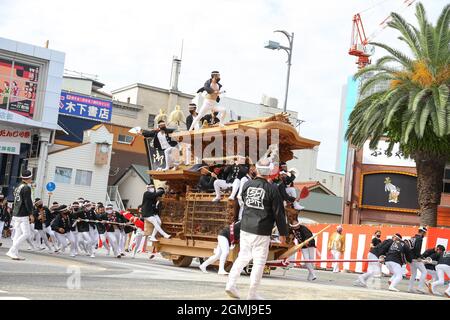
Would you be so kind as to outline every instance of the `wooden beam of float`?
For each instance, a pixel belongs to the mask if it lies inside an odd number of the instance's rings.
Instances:
[[[278,130],[280,161],[287,161],[293,158],[292,150],[311,149],[320,144],[321,142],[301,137],[292,124],[290,124],[287,114],[281,113],[270,117],[232,122],[226,124],[222,127],[217,125],[192,131],[182,131],[171,134],[173,140],[189,142],[193,144],[195,139],[200,139],[205,140],[202,151],[209,143],[208,139],[219,134],[223,137],[228,135],[236,137],[244,134],[250,130],[254,130],[258,134],[263,130],[267,130],[268,137],[270,137],[272,130]],[[268,140],[268,145],[272,142]],[[248,149],[245,153],[248,154]],[[226,142],[224,138],[224,145]]]
[[[202,143],[202,155],[206,146],[211,143],[209,140],[213,136],[222,135],[224,143],[223,150],[226,150],[226,140],[227,134],[235,138],[243,135],[250,130],[255,130],[258,141],[260,132],[264,130],[267,132],[267,146],[272,143],[269,138],[271,137],[271,130],[278,130],[279,148],[280,161],[288,161],[293,158],[293,154],[292,150],[311,149],[320,144],[321,142],[301,137],[295,128],[289,121],[288,114],[281,113],[269,117],[247,120],[231,122],[226,124],[222,127],[217,125],[192,131],[184,131],[176,132],[171,134],[172,139],[180,142],[182,141],[191,143],[193,151],[195,139],[201,139]],[[167,181],[173,188],[181,191],[187,186],[194,187],[198,181],[200,173],[187,170],[189,167],[183,166],[180,170],[172,171],[148,171],[152,178],[161,181]],[[249,146],[245,145],[245,155],[249,154]],[[236,144],[233,144],[236,149]],[[237,153],[232,154],[237,156]]]

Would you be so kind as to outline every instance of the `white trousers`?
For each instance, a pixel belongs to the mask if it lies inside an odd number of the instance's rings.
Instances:
[[[151,237],[154,238],[156,237],[157,233],[159,233],[166,238],[170,237],[170,235],[165,232],[161,227],[162,222],[161,221],[160,217],[158,215],[155,215],[145,218],[145,220],[153,224],[154,228]]]
[[[403,279],[403,270],[401,265],[395,262],[391,261],[386,261],[388,262],[385,262],[386,267],[387,267],[392,275],[390,279],[391,283],[391,285],[390,286],[395,288],[398,283]]]
[[[239,211],[239,215],[238,220],[240,221],[242,218],[242,216],[244,208],[244,203],[242,199],[243,198],[238,198],[238,202],[240,207]]]
[[[205,268],[219,259],[220,259],[219,264],[219,272],[225,272],[225,265],[230,249],[230,244],[227,238],[223,236],[219,235],[217,238],[218,240],[218,244],[216,248],[214,250],[214,255],[210,257],[205,261],[202,264]]]
[[[308,260],[316,259],[315,258],[315,248],[313,247],[309,247],[305,248],[301,248],[303,259]],[[311,263],[306,263],[305,265],[308,271],[308,280],[311,280],[316,277],[314,271],[314,265]]]
[[[0,221],[0,239],[2,238],[4,226],[5,222],[4,221]]]
[[[29,217],[27,216],[25,217],[12,217],[11,224],[12,225],[14,229],[13,244],[11,248],[10,248],[8,252],[12,254],[17,256],[19,252],[19,248],[22,243],[28,239],[29,239],[31,232],[30,228]]]
[[[95,252],[96,247],[98,244],[99,238],[99,234],[97,229],[90,225],[89,228],[89,234],[91,239],[91,243],[93,252]]]
[[[214,181],[214,188],[217,200],[221,197],[221,190],[232,188],[232,192],[231,193],[230,198],[234,199],[239,190],[240,184],[240,179],[236,179],[231,183],[227,183],[226,180],[219,179]]]
[[[437,285],[438,286],[444,285],[445,281],[445,273],[449,278],[450,276],[450,266],[445,264],[439,264],[435,266],[436,271],[438,280],[434,282],[431,284],[433,293]],[[445,292],[450,295],[450,284],[449,282],[449,286]]]
[[[102,245],[109,254],[110,246],[107,242],[106,234],[106,230],[105,233],[101,234],[99,232],[99,237],[102,243]]]
[[[144,234],[140,232],[138,232],[135,234],[134,241],[134,247],[132,255],[132,257],[136,257],[135,256],[137,252],[140,248],[140,245],[144,236]]]
[[[432,277],[431,282],[437,281],[438,280],[436,271],[435,270],[427,269],[428,274]]]
[[[334,260],[335,259],[338,260],[341,256],[341,252],[337,250],[333,250],[332,248],[331,252]],[[340,270],[339,266],[339,262],[332,262],[333,272],[339,272]]]
[[[193,119],[193,121],[189,130],[193,130],[201,118],[208,114],[212,112],[219,112],[218,118],[219,118],[221,124],[224,121],[226,113],[226,109],[223,107],[217,105],[216,101],[209,99],[204,99],[202,106],[199,111],[197,116]],[[203,124],[200,124],[200,128],[201,126]]]
[[[55,249],[56,249],[60,246],[59,245],[58,241],[55,235],[55,232],[52,230],[50,224],[49,226],[44,228],[45,232],[49,235]]]
[[[119,230],[119,245],[118,249],[120,254],[124,253],[126,240],[127,236],[127,235],[124,230]]]
[[[166,166],[164,169],[164,170],[168,170],[173,167],[179,165],[179,150],[177,146],[175,147],[169,147],[165,149],[164,148],[164,153],[166,162]],[[173,153],[178,151],[178,155],[174,155]]]
[[[114,256],[118,256],[118,241],[115,230],[114,232],[105,232],[105,236],[109,243],[111,248],[112,248]]]
[[[228,281],[226,287],[227,289],[235,286],[236,282],[244,268],[253,258],[253,264],[250,279],[250,285],[249,296],[253,296],[256,292],[261,280],[263,273],[269,250],[270,242],[270,236],[264,236],[248,233],[241,230],[240,233],[240,250],[237,258],[233,265],[233,266],[228,277]]]
[[[287,194],[292,197],[296,198],[298,197],[297,190],[296,188],[292,187],[288,187],[285,189]],[[293,205],[296,210],[301,210],[302,206],[300,205],[299,201],[295,201],[294,200]]]
[[[240,186],[240,179],[237,179],[237,178],[233,181],[232,186],[232,192],[230,196],[231,199],[234,199],[238,193]]]
[[[26,241],[33,250],[35,250],[37,249],[36,245],[37,241],[37,238],[36,240],[38,234],[37,230],[34,229],[34,223],[30,223],[29,226],[30,232],[29,236],[26,240]]]
[[[63,234],[56,232],[55,231],[55,235],[61,245],[61,249],[64,250],[70,243],[70,250],[72,255],[76,254],[77,252],[76,242],[74,234],[71,232],[70,232]]]
[[[381,273],[381,264],[378,262],[369,262],[367,272],[359,276],[360,282],[361,280],[364,284],[365,283],[371,278],[376,275],[380,275]],[[373,253],[369,252],[367,256],[367,259],[374,260],[378,260],[378,259]]]
[[[418,286],[418,289],[423,289],[424,287],[427,274],[427,270],[423,262],[412,261],[410,265],[411,276],[410,276],[408,289],[411,290],[413,289],[417,274],[417,272],[419,269],[421,273]]]
[[[46,233],[45,229],[41,230],[38,230],[39,235],[42,240],[47,248],[51,251],[53,250],[53,249],[48,239],[47,233]]]
[[[91,254],[93,253],[93,245],[91,237],[88,231],[84,232],[78,232],[78,244],[80,244],[80,246],[82,242],[86,253]]]
[[[70,234],[70,238],[71,236],[72,238],[71,246],[73,246],[76,254],[80,253],[79,252],[79,245],[81,245],[85,251],[87,250],[85,242],[79,242],[79,240],[78,231],[71,231],[67,234]],[[66,246],[65,245],[61,245],[61,249],[64,251]],[[59,236],[58,240],[62,239]],[[57,232],[54,234],[58,234]],[[71,251],[72,253],[72,250]]]

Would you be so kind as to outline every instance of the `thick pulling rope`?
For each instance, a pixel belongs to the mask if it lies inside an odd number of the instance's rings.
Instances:
[[[98,223],[105,224],[109,224],[121,226],[128,226],[137,229],[137,227],[136,226],[131,224],[125,223],[112,222],[103,220],[94,220],[82,219],[78,219],[73,223],[72,227],[74,227],[76,226],[78,222],[86,222],[100,224]]]
[[[381,263],[382,261],[383,260],[365,259],[306,259],[304,260],[278,260],[268,261],[267,260],[266,265],[271,266],[288,266],[292,264],[303,263],[312,263],[333,262],[376,262]]]

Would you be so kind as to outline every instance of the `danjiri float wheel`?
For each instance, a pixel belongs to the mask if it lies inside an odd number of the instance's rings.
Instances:
[[[193,258],[194,257],[185,256],[181,256],[177,259],[173,259],[172,261],[175,266],[180,267],[189,267],[192,262]]]

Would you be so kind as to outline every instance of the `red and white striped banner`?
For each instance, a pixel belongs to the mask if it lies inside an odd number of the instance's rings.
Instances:
[[[400,233],[404,239],[408,239],[412,237],[417,233],[418,227],[406,226],[387,226],[351,225],[342,225],[345,238],[345,251],[341,259],[350,261],[342,262],[340,268],[347,271],[361,273],[367,270],[368,262],[354,262],[351,260],[359,260],[366,259],[369,251],[373,235],[377,229],[382,232],[381,240],[390,239],[394,233]],[[450,228],[432,228],[430,227],[422,245],[422,252],[439,244],[443,245],[448,251],[450,242]],[[327,260],[332,258],[327,247],[329,238],[339,224],[332,224],[331,227],[316,238],[316,256],[321,260]],[[307,226],[314,234],[324,228],[328,224],[312,224]],[[332,268],[332,262],[326,262],[324,261],[315,263],[316,267],[324,269],[328,268]],[[303,260],[301,250],[297,254],[291,257],[292,260]],[[405,271],[409,277],[409,264]],[[387,269],[383,264],[383,272],[388,273]]]

